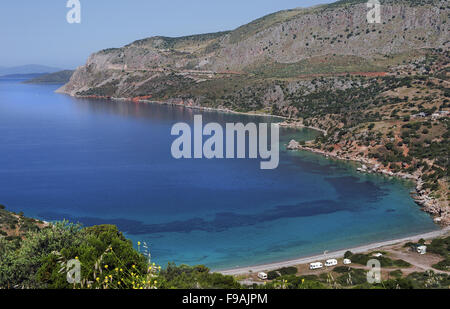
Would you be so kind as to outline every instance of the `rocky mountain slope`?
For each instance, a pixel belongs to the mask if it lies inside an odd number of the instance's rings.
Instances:
[[[259,76],[296,77],[301,74],[368,71],[384,71],[389,64],[385,55],[394,55],[426,48],[448,48],[449,31],[447,22],[449,10],[447,1],[437,0],[382,1],[382,24],[368,24],[367,19],[368,8],[365,1],[355,0],[351,1],[345,0],[333,4],[304,9],[296,9],[278,12],[258,19],[233,31],[174,38],[162,37],[154,37],[137,41],[121,48],[103,50],[92,55],[84,66],[79,67],[69,83],[59,91],[74,95],[91,95],[121,97],[146,96],[154,96],[173,85],[222,78],[240,74],[255,74]]]

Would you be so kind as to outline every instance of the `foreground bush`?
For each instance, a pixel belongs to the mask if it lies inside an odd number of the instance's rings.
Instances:
[[[217,273],[210,273],[210,270],[204,266],[197,266],[193,267],[185,265],[177,266],[173,263],[169,263],[166,269],[162,270],[159,278],[161,281],[160,287],[167,289],[210,289],[214,288],[225,289],[238,289],[242,287],[232,276],[227,276]]]
[[[21,242],[10,242],[4,239],[0,239],[0,288],[52,288],[59,289],[76,287],[81,288],[94,287],[103,287],[106,278],[118,277],[121,272],[123,277],[128,277],[132,274],[147,273],[148,265],[146,258],[134,249],[131,242],[120,233],[115,226],[104,225],[87,228],[65,222],[61,222],[38,231],[29,232]],[[84,284],[77,286],[70,285],[67,281],[67,273],[64,268],[67,262],[73,259],[79,260],[81,264],[81,275]],[[120,284],[127,288],[133,288],[133,281],[127,280]]]
[[[163,270],[150,261],[150,256],[146,244],[138,243],[138,250],[134,249],[131,241],[127,240],[115,226],[105,225],[83,228],[82,226],[65,222],[54,224],[42,229],[28,232],[23,238],[9,240],[5,237],[0,237],[0,288],[15,289],[74,289],[152,289],[156,288],[179,289],[213,288],[236,289],[242,286],[232,277],[210,272],[208,268],[201,266],[192,267],[183,265],[168,264],[167,269]],[[79,261],[81,268],[81,282],[69,284],[67,278],[67,274],[70,269],[67,263],[72,260]]]

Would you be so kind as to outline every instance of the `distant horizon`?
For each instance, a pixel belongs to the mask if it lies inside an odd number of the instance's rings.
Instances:
[[[38,66],[47,67],[60,70],[76,70],[78,66],[74,67],[59,66],[43,64],[39,63],[22,63],[24,64],[13,65],[1,64],[0,66],[0,70],[18,68],[23,67],[34,66]],[[36,72],[32,73],[24,73],[25,74],[30,74],[39,73],[41,72]],[[50,72],[42,72],[45,73],[52,73]],[[22,74],[22,73],[18,73],[18,74]]]
[[[29,3],[24,0],[18,0],[11,3],[2,3],[0,13],[0,43],[2,47],[0,54],[0,68],[7,68],[30,65],[38,65],[72,70],[84,64],[89,56],[93,53],[106,48],[121,47],[134,41],[154,36],[176,37],[233,30],[256,19],[281,10],[310,7],[317,5],[331,3],[338,0],[263,0],[242,2],[237,0],[231,0],[226,3],[211,3],[205,0],[198,0],[188,3],[182,0],[171,0],[164,3],[150,3],[143,0],[138,0],[132,5],[128,3],[112,3],[106,0],[91,2],[81,0],[81,24],[70,24],[65,20],[70,8],[66,8],[66,1],[49,0],[44,3]]]

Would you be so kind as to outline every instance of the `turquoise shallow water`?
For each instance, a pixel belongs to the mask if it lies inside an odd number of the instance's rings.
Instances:
[[[145,241],[149,244],[154,260],[163,265],[170,261],[189,264],[205,264],[215,269],[252,265],[295,258],[438,229],[429,216],[422,212],[409,195],[411,183],[375,175],[359,175],[350,163],[332,161],[311,153],[282,151],[278,170],[259,170],[259,160],[174,160],[169,151],[174,137],[170,136],[171,125],[180,121],[191,123],[194,115],[201,112],[185,108],[151,104],[82,100],[53,93],[57,86],[38,86],[22,85],[13,80],[0,80],[0,201],[12,209],[47,220],[71,219],[87,225],[108,223],[117,225],[134,242]],[[204,122],[262,122],[264,118],[202,111]],[[312,139],[317,131],[284,129],[280,132],[283,146],[294,136],[301,139]]]

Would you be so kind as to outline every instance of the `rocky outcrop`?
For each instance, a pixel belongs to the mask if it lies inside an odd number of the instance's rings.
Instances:
[[[288,150],[296,150],[300,148],[300,146],[299,142],[295,141],[296,140],[291,140],[287,147]]]
[[[430,214],[434,217],[434,221],[439,224],[445,226],[450,226],[450,208],[447,200],[447,203],[434,199],[430,196],[428,191],[423,189],[424,182],[420,177],[416,183],[416,194],[413,199],[423,208],[423,210]]]

